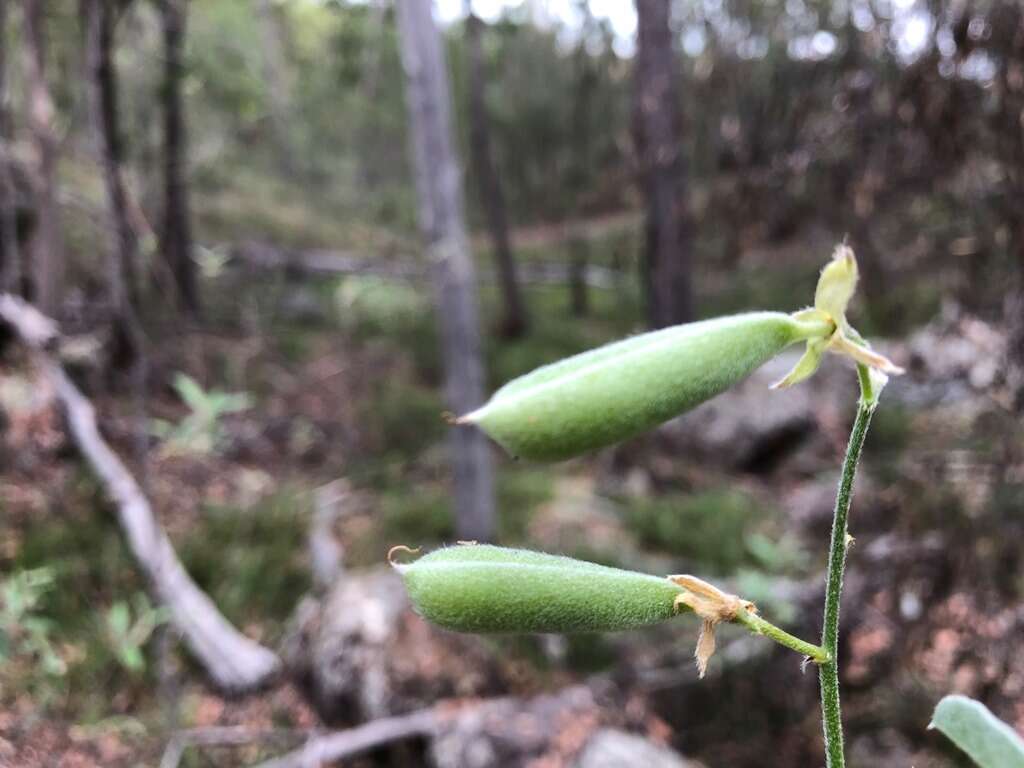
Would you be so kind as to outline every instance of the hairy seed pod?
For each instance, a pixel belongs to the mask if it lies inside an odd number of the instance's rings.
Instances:
[[[629,338],[544,366],[505,385],[481,408],[459,419],[459,423],[476,424],[514,456],[543,461],[559,461],[627,439],[681,414],[735,384],[790,345],[801,340],[827,337],[835,328],[826,320],[804,320],[784,313],[758,312],[681,325]]]
[[[607,632],[634,629],[670,619],[689,607],[676,602],[683,589],[666,579],[559,556],[523,550],[471,544],[437,550],[409,564],[394,564],[401,574],[415,609],[427,620],[449,630],[477,633],[556,633]]]

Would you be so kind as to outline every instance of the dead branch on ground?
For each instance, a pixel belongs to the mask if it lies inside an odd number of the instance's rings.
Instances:
[[[396,741],[431,735],[436,731],[441,717],[431,708],[403,715],[381,718],[353,728],[312,737],[300,748],[283,756],[260,764],[257,768],[302,768],[332,763]]]
[[[220,612],[212,601],[189,576],[134,477],[101,436],[93,405],[77,388],[48,350],[56,342],[58,335],[56,324],[22,299],[9,295],[0,295],[0,320],[10,326],[23,343],[34,351],[40,368],[52,387],[65,415],[70,433],[80,453],[90,466],[116,507],[118,519],[134,557],[148,578],[157,599],[171,611],[171,624],[180,632],[189,648],[219,689],[233,693],[250,691],[268,683],[282,669],[278,655],[239,632]]]

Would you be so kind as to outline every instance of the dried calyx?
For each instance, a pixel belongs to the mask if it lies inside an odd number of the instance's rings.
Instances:
[[[723,591],[703,580],[690,575],[674,575],[668,577],[669,581],[683,588],[683,592],[675,598],[677,608],[685,607],[690,609],[703,621],[695,652],[695,657],[700,679],[705,676],[707,665],[716,648],[715,630],[717,623],[734,621],[741,610],[757,614],[757,609],[754,603]]]
[[[887,358],[873,350],[868,343],[846,320],[846,309],[855,292],[858,279],[857,263],[852,249],[844,243],[836,247],[832,260],[822,271],[816,289],[814,306],[791,315],[796,321],[808,323],[825,323],[831,330],[827,335],[808,339],[804,354],[791,371],[781,380],[774,384],[773,388],[789,387],[808,378],[817,371],[825,352],[829,351],[849,357],[858,363],[865,365],[884,376],[902,374],[904,371]]]

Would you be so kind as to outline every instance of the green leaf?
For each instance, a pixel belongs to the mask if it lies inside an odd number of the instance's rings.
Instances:
[[[252,404],[251,398],[245,393],[224,393],[218,392],[218,399],[215,411],[218,414],[234,413],[246,410],[250,408]]]
[[[141,671],[145,668],[145,660],[141,650],[136,646],[126,646],[118,650],[118,656],[119,660],[124,667],[130,671],[136,672]]]
[[[118,638],[122,638],[127,635],[131,623],[131,619],[128,606],[125,602],[119,601],[110,607],[107,614],[107,623],[111,633]]]
[[[193,411],[201,411],[206,409],[208,399],[205,392],[195,379],[184,373],[178,372],[174,379],[173,386],[185,404],[189,406]]]
[[[942,699],[936,708],[929,727],[938,729],[964,752],[981,768],[1024,768],[1024,742],[1012,728],[997,718],[982,703],[960,695],[949,695]]]

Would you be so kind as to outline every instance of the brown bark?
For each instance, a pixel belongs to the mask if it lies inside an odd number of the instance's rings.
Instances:
[[[483,401],[483,375],[475,267],[470,254],[464,223],[461,175],[453,147],[450,114],[450,94],[440,34],[434,22],[430,0],[398,0],[397,11],[401,55],[406,77],[406,97],[411,127],[420,228],[434,266],[434,279],[445,373],[447,406],[455,413],[467,413]],[[469,428],[452,428],[450,439],[455,481],[455,506],[457,534],[464,539],[489,540],[495,531],[495,505],[490,450],[483,433]]]
[[[90,114],[106,191],[108,224],[106,229],[109,240],[107,287],[111,306],[112,324],[118,350],[129,357],[134,357],[141,353],[141,332],[136,315],[138,303],[136,272],[138,249],[135,233],[128,215],[128,199],[122,175],[123,147],[119,123],[117,74],[113,59],[115,15],[116,11],[110,0],[83,0]]]
[[[180,307],[190,316],[198,316],[200,308],[200,300],[195,263],[192,258],[192,240],[187,187],[187,134],[181,88],[184,72],[183,58],[188,0],[161,0],[161,11],[165,64],[163,88],[164,130],[164,209],[161,233],[161,251],[175,282]]]
[[[655,328],[690,321],[694,313],[691,282],[691,268],[688,229],[685,212],[684,165],[680,144],[681,124],[676,57],[673,50],[669,0],[636,0],[638,23],[638,46],[635,64],[635,137],[641,182],[646,203],[646,242],[643,281],[647,297],[648,324]]]
[[[507,338],[517,338],[523,335],[528,325],[526,310],[517,276],[515,262],[510,243],[504,195],[493,160],[489,124],[485,101],[485,77],[481,41],[483,22],[472,13],[471,0],[467,0],[466,42],[469,92],[470,143],[474,169],[491,236],[494,259],[502,296],[503,316],[500,327],[501,335]]]
[[[61,298],[64,276],[64,257],[61,237],[56,185],[56,174],[58,155],[58,140],[54,128],[54,106],[46,79],[46,39],[44,22],[47,0],[23,0],[24,37],[25,45],[24,68],[28,98],[27,115],[33,141],[32,176],[37,212],[37,228],[31,244],[31,270],[32,296],[43,311],[51,316],[57,313]]]

